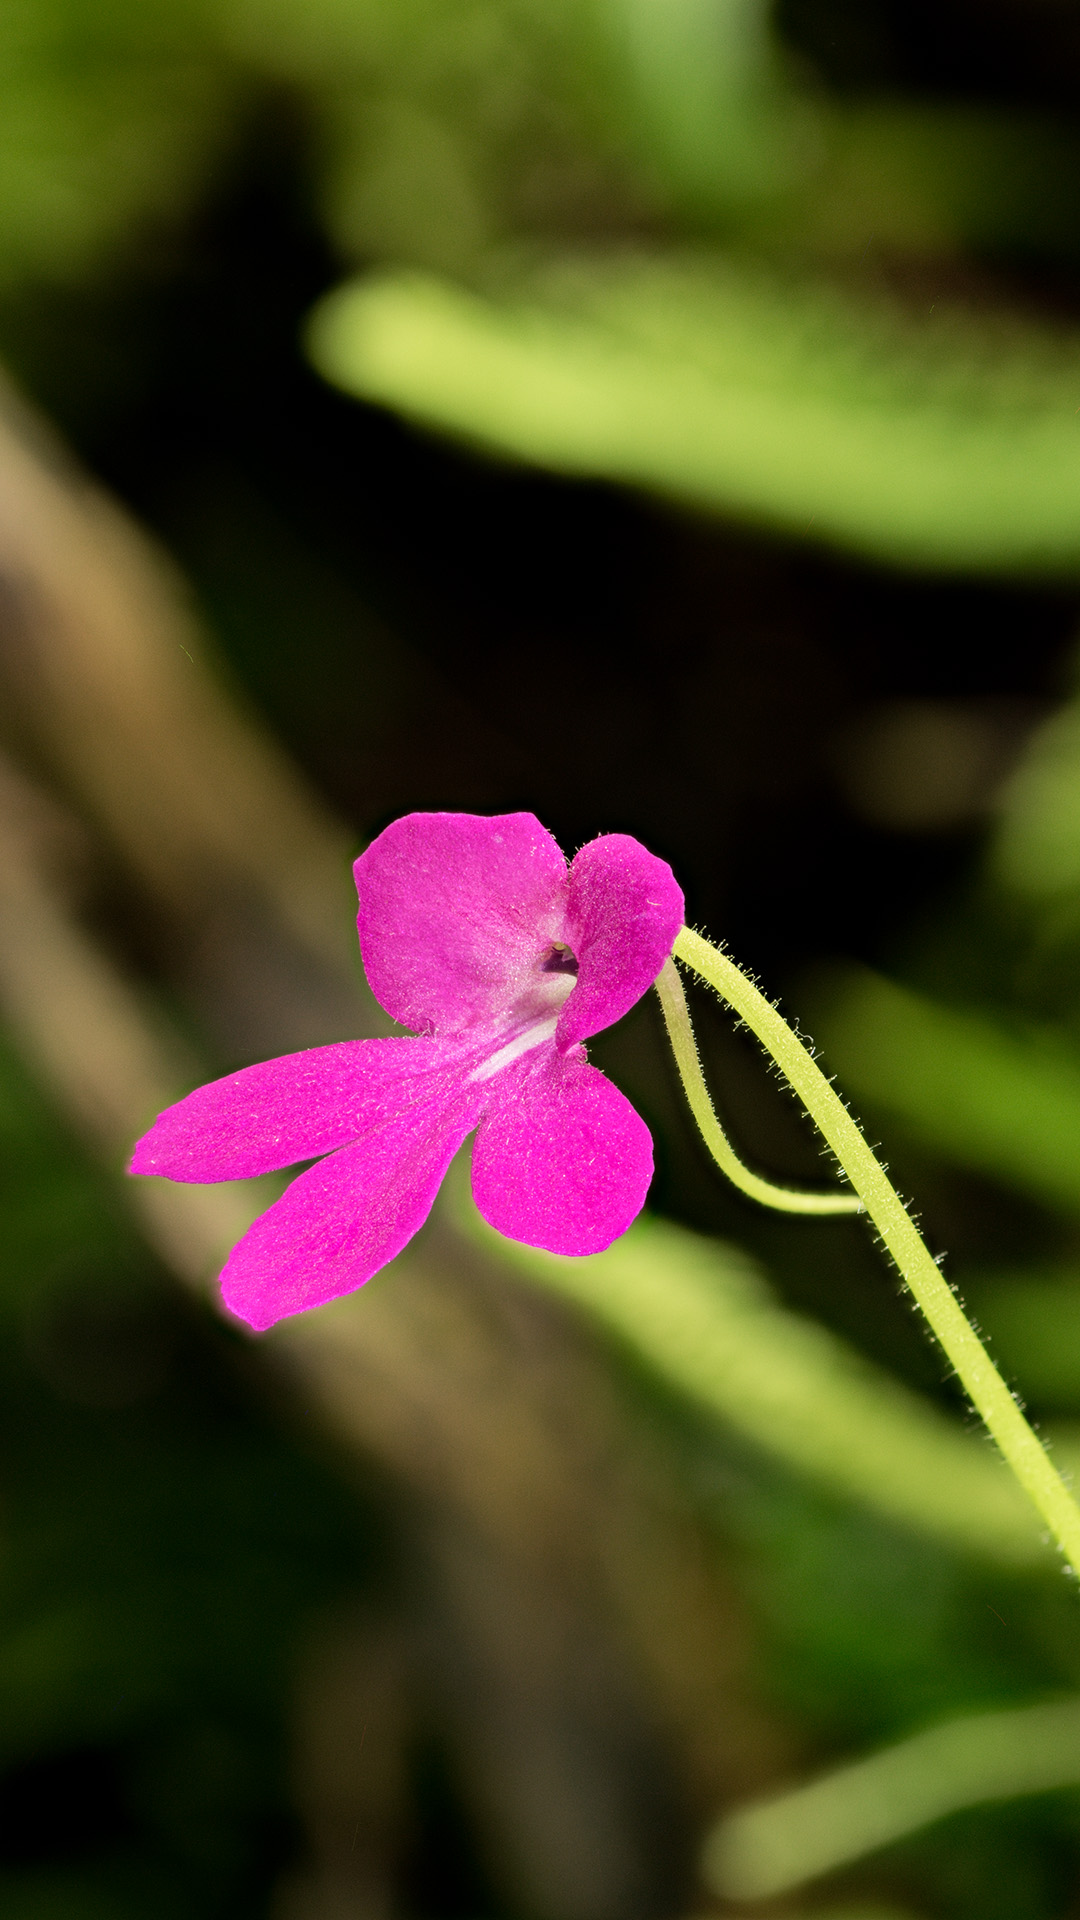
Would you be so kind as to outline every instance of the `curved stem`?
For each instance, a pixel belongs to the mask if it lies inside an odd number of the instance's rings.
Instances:
[[[1080,1511],[965,1315],[897,1193],[848,1110],[801,1041],[751,979],[725,955],[686,927],[675,940],[674,954],[712,985],[761,1041],[807,1109],[847,1175],[970,1398],[1007,1461],[1074,1569],[1080,1569]]]
[[[777,1186],[750,1171],[736,1155],[715,1112],[703,1074],[683,986],[673,960],[669,957],[654,984],[658,997],[687,1100],[709,1152],[732,1184],[752,1199],[777,1210],[808,1215],[834,1215],[862,1212],[862,1201],[853,1194],[804,1192]]]

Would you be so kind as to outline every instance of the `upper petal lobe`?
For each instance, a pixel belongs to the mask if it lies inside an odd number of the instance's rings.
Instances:
[[[301,1174],[274,1205],[255,1222],[230,1256],[221,1277],[222,1295],[230,1310],[259,1331],[283,1317],[314,1307],[356,1289],[401,1251],[426,1219],[449,1162],[476,1120],[480,1095],[463,1089],[447,1098],[438,1098],[393,1119]]]
[[[557,1039],[561,1049],[592,1035],[620,1019],[655,980],[684,921],[684,896],[669,866],[628,835],[614,834],[596,838],[581,849],[570,866],[565,937],[580,964],[577,983],[560,1016]]]
[[[582,1048],[561,1056],[550,1045],[541,1055],[527,1056],[491,1083],[490,1105],[477,1133],[472,1162],[473,1193],[480,1212],[491,1225],[510,1238],[557,1253],[581,1256],[603,1250],[631,1224],[643,1205],[653,1172],[652,1141],[647,1127],[622,1093],[597,1069],[587,1063]]]
[[[135,1148],[130,1170],[135,1174],[162,1175],[180,1182],[208,1182],[257,1176],[336,1149],[458,1080],[436,1040],[381,1038],[330,1045],[259,1063],[203,1086],[163,1112]]]
[[[366,974],[377,999],[392,1017],[417,1030],[451,1033],[470,1028],[493,1030],[507,1023],[519,1001],[528,998],[552,943],[561,939],[566,897],[566,862],[554,839],[530,813],[485,816],[417,813],[395,821],[374,840],[354,866],[359,898],[358,928]]]

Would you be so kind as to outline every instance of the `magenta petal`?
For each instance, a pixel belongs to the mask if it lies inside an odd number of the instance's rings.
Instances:
[[[603,1250],[630,1225],[643,1206],[654,1168],[650,1132],[623,1094],[585,1059],[583,1049],[562,1057],[552,1050],[508,1070],[493,1087],[493,1102],[479,1129],[473,1153],[472,1182],[476,1204],[486,1220],[505,1236],[564,1255],[585,1255]]]
[[[354,1291],[402,1250],[427,1217],[449,1162],[476,1120],[478,1097],[472,1091],[430,1103],[395,1119],[302,1173],[275,1204],[255,1222],[230,1256],[221,1276],[222,1297],[231,1311],[260,1332],[280,1319]]]
[[[562,1049],[613,1024],[639,999],[656,978],[684,921],[684,897],[669,866],[628,835],[614,834],[594,839],[577,854],[570,868],[566,939],[580,963],[577,983],[560,1016],[556,1042]]]
[[[200,1088],[163,1112],[136,1146],[130,1169],[135,1174],[162,1175],[179,1182],[205,1182],[252,1177],[330,1152],[456,1083],[460,1072],[446,1068],[440,1042],[426,1040],[386,1038],[341,1043],[286,1056],[248,1067]]]
[[[367,977],[376,998],[392,1017],[417,1030],[453,1033],[471,1027],[490,1030],[500,1025],[530,986],[553,942],[561,940],[566,896],[566,862],[554,839],[530,813],[489,816],[413,813],[390,824],[355,863],[360,943]]]

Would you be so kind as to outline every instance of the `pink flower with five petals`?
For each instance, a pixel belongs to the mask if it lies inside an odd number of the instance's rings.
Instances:
[[[197,1090],[164,1112],[136,1147],[130,1171],[192,1183],[247,1178],[320,1156],[253,1225],[234,1249],[220,1279],[230,1311],[258,1329],[359,1287],[399,1252],[426,1219],[449,1162],[473,1129],[472,1189],[481,1215],[508,1237],[567,1255],[601,1251],[626,1229],[642,1208],[653,1170],[649,1130],[620,1091],[587,1060],[583,1041],[622,1017],[654,981],[683,922],[683,896],[669,867],[627,835],[605,835],[584,846],[569,866],[554,839],[530,813],[506,815],[412,814],[391,824],[355,863],[361,952],[372,991],[388,1013],[417,1036],[341,1042],[251,1066]]]

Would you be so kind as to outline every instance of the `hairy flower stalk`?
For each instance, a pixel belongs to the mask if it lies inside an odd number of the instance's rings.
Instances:
[[[858,1204],[871,1220],[999,1449],[1037,1509],[1074,1571],[1080,1570],[1080,1509],[990,1358],[921,1237],[911,1217],[850,1113],[808,1050],[750,978],[723,953],[685,926],[675,938],[674,955],[713,987],[757,1037],[803,1103],[856,1191]],[[712,1115],[691,1035],[692,1064],[682,1034],[675,1052],[693,1110],[702,1124],[702,1099]],[[760,1200],[792,1210],[792,1203],[814,1196],[794,1196],[755,1178],[736,1161],[738,1186]],[[713,1115],[712,1124],[724,1145],[715,1157],[730,1178],[734,1156]],[[657,983],[666,1014],[678,1004],[666,972]],[[708,1144],[713,1148],[708,1124],[701,1125]],[[852,1210],[848,1196],[820,1196],[824,1199],[843,1199]]]
[[[811,1215],[840,1215],[862,1212],[864,1204],[857,1196],[845,1193],[820,1193],[779,1187],[746,1168],[727,1139],[713,1107],[703,1075],[683,986],[673,960],[669,957],[654,983],[688,1102],[708,1149],[728,1180],[749,1197],[776,1210]]]

